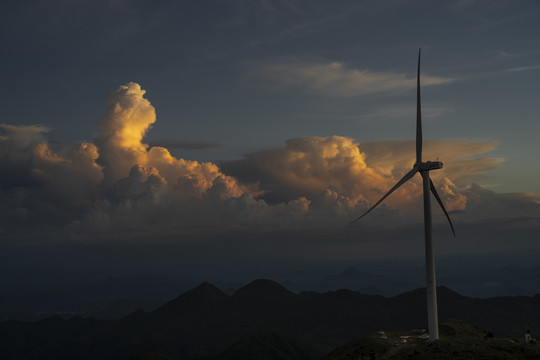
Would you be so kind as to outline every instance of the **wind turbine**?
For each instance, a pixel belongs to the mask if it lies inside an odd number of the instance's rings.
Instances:
[[[448,220],[455,238],[455,233],[453,225],[440,197],[439,196],[433,183],[429,176],[429,171],[443,168],[443,163],[438,161],[422,161],[422,136],[421,113],[420,84],[420,61],[421,49],[419,49],[417,76],[417,110],[416,133],[416,162],[411,170],[392,188],[376,203],[362,215],[355,219],[352,223],[356,222],[370,212],[394,191],[413,177],[416,173],[420,173],[423,179],[424,224],[425,232],[426,281],[429,334],[430,340],[434,340],[439,339],[435,269],[432,233],[432,220],[431,213],[430,190],[441,207]]]

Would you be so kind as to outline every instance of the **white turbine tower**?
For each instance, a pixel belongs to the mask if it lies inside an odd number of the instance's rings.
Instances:
[[[424,224],[425,232],[426,279],[428,317],[429,333],[430,340],[434,340],[439,339],[437,306],[436,283],[432,231],[432,220],[431,213],[430,190],[440,205],[450,224],[452,231],[455,237],[455,231],[449,216],[438,194],[434,185],[429,176],[429,171],[434,170],[441,169],[443,166],[442,162],[437,161],[433,162],[432,161],[422,162],[422,136],[421,113],[420,86],[420,51],[419,49],[417,77],[417,112],[416,135],[416,162],[411,170],[374,205],[358,218],[353,221],[353,223],[365,216],[393,192],[419,172],[423,179]]]

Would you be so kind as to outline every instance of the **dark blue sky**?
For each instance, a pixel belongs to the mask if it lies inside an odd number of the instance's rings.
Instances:
[[[425,1],[343,1],[338,4],[324,1],[83,1],[42,0],[24,2],[10,1],[3,3],[1,41],[3,52],[1,117],[3,122],[13,124],[44,124],[51,128],[50,138],[61,140],[91,140],[96,132],[94,123],[102,112],[104,95],[121,84],[134,80],[148,91],[148,97],[157,110],[158,121],[148,136],[151,141],[170,140],[217,142],[229,145],[217,151],[189,152],[188,157],[216,161],[233,158],[255,149],[282,146],[286,139],[295,137],[342,135],[365,141],[411,138],[412,88],[400,86],[379,91],[353,91],[364,84],[353,82],[348,90],[335,91],[342,83],[327,84],[327,91],[313,91],[317,79],[298,79],[296,87],[264,71],[268,64],[314,63],[322,65],[338,62],[346,69],[414,77],[417,47],[424,49],[424,74],[455,80],[425,89],[426,136],[432,139],[472,138],[500,142],[493,155],[507,160],[483,183],[497,186],[500,191],[539,191],[539,169],[529,167],[538,152],[538,101],[540,68],[539,25],[540,6],[535,1],[449,1],[444,3]],[[525,167],[530,177],[517,177],[509,174]]]
[[[367,256],[399,255],[405,244],[385,253],[385,245],[374,245],[378,227],[390,222],[397,227],[421,223],[420,207],[409,210],[418,198],[418,181],[394,197],[370,222],[367,235],[340,229],[402,176],[414,159],[415,79],[418,48],[422,48],[424,136],[428,156],[439,157],[446,167],[436,178],[453,213],[460,241],[440,248],[447,253],[507,250],[507,234],[520,233],[518,248],[538,250],[533,238],[539,229],[540,167],[537,162],[540,106],[540,5],[535,1],[342,1],[242,0],[220,1],[35,0],[31,1],[4,1],[0,6],[1,83],[2,167],[0,208],[6,220],[0,229],[8,243],[36,240],[36,234],[62,242],[83,239],[144,238],[159,226],[158,237],[211,237],[217,233],[253,231],[303,231],[315,224],[324,228],[316,257],[329,253],[323,235],[340,233],[346,244],[331,257],[348,256],[356,250]],[[119,126],[127,133],[136,128],[142,138],[110,137]],[[125,113],[114,115],[114,101],[130,103]],[[365,236],[370,246],[348,241]],[[131,128],[129,122],[144,118],[143,125]],[[129,109],[142,112],[131,119]],[[390,244],[394,229],[384,236]],[[154,153],[140,144],[156,146]],[[201,193],[192,198],[185,189]],[[209,225],[200,220],[214,215]],[[158,225],[148,215],[158,215]]]

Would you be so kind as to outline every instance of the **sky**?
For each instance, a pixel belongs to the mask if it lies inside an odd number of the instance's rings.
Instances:
[[[423,255],[422,179],[417,175],[359,223],[349,224],[391,188],[415,163],[416,70],[418,49],[422,49],[421,81],[424,143],[424,160],[442,160],[445,168],[430,173],[457,230],[454,238],[442,212],[433,201],[435,252],[440,255],[503,254],[539,255],[540,205],[539,125],[540,103],[540,4],[535,1],[472,0],[414,1],[231,0],[227,1],[61,0],[3,1],[0,7],[2,61],[0,95],[0,243],[3,266],[88,266],[159,264],[240,264],[296,262],[355,261]]]

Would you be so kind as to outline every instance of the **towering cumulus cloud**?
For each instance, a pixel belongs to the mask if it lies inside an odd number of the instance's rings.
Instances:
[[[139,84],[131,82],[125,85],[121,86],[106,97],[107,108],[105,114],[95,123],[102,129],[95,142],[101,152],[98,161],[104,168],[105,181],[109,183],[127,176],[131,168],[135,165],[146,165],[148,160],[147,145],[143,144],[142,140],[151,126],[156,120],[155,110],[148,100],[142,97],[146,91],[141,89]]]
[[[318,225],[347,223],[378,199],[412,166],[414,146],[410,141],[360,144],[350,138],[340,136],[299,138],[287,140],[285,147],[247,154],[242,160],[226,163],[221,168],[212,163],[204,163],[173,157],[166,148],[144,144],[144,137],[156,121],[156,112],[138,83],[129,83],[121,86],[106,97],[106,111],[95,124],[101,129],[94,142],[70,143],[48,142],[46,136],[50,129],[40,125],[22,126],[0,125],[0,233],[3,239],[82,238],[86,239],[128,237],[143,234],[166,234],[181,238],[186,232],[203,231],[290,229]],[[482,193],[494,204],[504,198],[475,185],[463,190],[484,172],[495,167],[500,160],[487,158],[477,159],[470,157],[493,150],[494,143],[447,142],[426,143],[426,155],[441,156],[445,161],[445,169],[433,175],[449,210],[468,211],[468,198],[473,199],[474,208],[482,209]],[[410,209],[417,208],[421,194],[420,177],[414,181],[409,182],[393,194],[378,211],[409,216]],[[538,209],[537,199],[533,196],[514,197],[506,195],[504,204],[519,204],[520,208]],[[430,148],[437,149],[440,153],[430,155]]]
[[[203,193],[211,189],[220,189],[220,197],[227,198],[233,196],[240,196],[243,192],[248,191],[247,187],[238,184],[236,180],[223,174],[215,164],[198,162],[175,158],[163,147],[150,147],[143,142],[143,138],[156,120],[155,110],[148,100],[143,97],[146,92],[138,84],[131,82],[110,93],[106,98],[107,108],[105,113],[96,123],[102,130],[95,141],[99,151],[98,163],[103,166],[105,184],[109,185],[121,179],[132,175],[132,169],[136,174],[142,168],[152,169],[144,171],[160,177],[167,184],[170,191],[181,198],[201,197]]]

